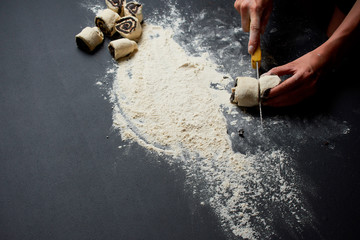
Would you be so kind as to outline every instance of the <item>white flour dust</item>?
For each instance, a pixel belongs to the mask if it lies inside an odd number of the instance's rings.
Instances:
[[[197,57],[192,56],[174,40],[174,34],[186,34],[181,28],[186,21],[171,2],[167,5],[170,9],[166,17],[156,12],[151,19],[145,19],[143,34],[139,43],[139,51],[132,57],[120,62],[107,73],[117,72],[109,95],[114,107],[113,116],[114,127],[119,130],[122,140],[129,142],[134,141],[145,148],[163,155],[170,164],[174,162],[179,163],[187,173],[188,181],[201,200],[201,205],[209,205],[214,209],[224,230],[229,232],[230,237],[249,239],[263,239],[277,236],[274,222],[280,220],[296,237],[305,226],[312,225],[312,214],[303,198],[298,185],[301,180],[296,174],[293,163],[283,150],[275,148],[254,154],[242,154],[233,151],[231,139],[236,137],[228,132],[229,125],[235,128],[239,122],[252,122],[252,118],[242,115],[235,106],[229,103],[229,85],[234,79],[219,72],[223,67],[212,63],[214,56],[222,59],[230,52],[241,47],[240,43],[232,45],[231,31],[222,26],[224,33],[219,40],[225,46],[209,55],[210,49],[202,39],[210,39],[211,29],[203,29],[200,35],[194,35],[193,41],[185,43]],[[202,10],[193,20],[205,21],[209,13]],[[238,60],[229,62],[232,69],[239,65]],[[91,3],[88,8],[98,12],[99,7]],[[223,114],[239,119],[231,119],[229,124]],[[201,26],[190,25],[188,29],[195,28],[202,29]],[[103,88],[103,81],[95,83]],[[218,20],[217,25],[227,24]]]
[[[295,207],[284,211],[283,215],[290,214],[289,222],[294,221],[295,226],[301,221],[308,221],[307,212],[301,205],[299,194],[294,183],[286,181],[282,175],[278,166],[286,162],[286,155],[279,150],[273,151],[270,156],[262,155],[262,160],[274,161],[273,168],[267,168],[265,163],[258,162],[256,156],[247,156],[233,152],[229,134],[227,134],[227,123],[222,111],[226,108],[229,113],[234,106],[229,104],[229,92],[223,89],[233,80],[216,71],[218,67],[204,57],[190,57],[173,39],[173,31],[156,25],[146,24],[143,30],[143,36],[139,43],[139,51],[130,59],[119,63],[117,74],[111,93],[111,99],[115,106],[113,115],[114,125],[120,132],[123,140],[129,140],[134,141],[146,148],[171,157],[168,161],[179,161],[185,170],[192,184],[206,186],[198,189],[204,202],[212,206],[220,218],[225,229],[231,230],[234,235],[250,239],[258,238],[265,235],[272,235],[271,218],[261,214],[270,210],[262,205],[267,203],[271,208],[273,204],[283,207],[290,203]]]

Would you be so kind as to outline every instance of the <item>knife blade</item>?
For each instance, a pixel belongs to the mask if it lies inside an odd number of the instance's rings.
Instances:
[[[261,63],[261,52],[260,43],[257,48],[253,54],[251,56],[251,63],[253,68],[256,69],[256,74],[258,81],[258,94],[259,98],[258,102],[259,106],[259,110],[261,126],[263,126],[262,111],[262,106],[260,92],[259,72],[259,70]]]

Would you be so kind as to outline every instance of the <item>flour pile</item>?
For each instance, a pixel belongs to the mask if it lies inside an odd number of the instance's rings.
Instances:
[[[123,140],[132,140],[150,150],[173,157],[173,161],[180,161],[194,185],[207,185],[200,191],[205,203],[210,204],[218,214],[225,228],[230,229],[237,236],[252,239],[262,236],[261,232],[267,231],[266,236],[272,231],[271,224],[260,213],[268,210],[261,205],[275,202],[282,207],[289,203],[296,205],[302,205],[295,188],[282,177],[278,168],[273,169],[260,166],[255,157],[247,156],[233,152],[231,143],[227,129],[227,123],[222,111],[232,112],[235,107],[229,103],[229,92],[224,88],[234,80],[216,71],[216,66],[204,57],[190,57],[173,39],[173,34],[172,30],[145,23],[142,38],[139,43],[139,52],[130,59],[119,63],[116,77],[111,94],[111,99],[114,104],[114,125],[120,132]],[[277,162],[275,166],[285,161],[285,155],[279,151],[275,151],[272,156],[261,156],[265,159],[270,159]],[[303,219],[307,214],[301,207],[289,210],[294,219]]]

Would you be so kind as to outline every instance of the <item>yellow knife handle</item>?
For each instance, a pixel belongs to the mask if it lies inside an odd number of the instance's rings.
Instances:
[[[260,43],[257,48],[253,54],[252,56],[251,54],[251,62],[252,68],[256,69],[256,62],[258,62],[258,66],[260,69],[261,61],[261,54]]]

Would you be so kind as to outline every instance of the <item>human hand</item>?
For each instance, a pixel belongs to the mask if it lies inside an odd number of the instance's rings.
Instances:
[[[241,17],[242,29],[246,32],[250,32],[250,34],[248,46],[248,50],[249,54],[253,54],[256,49],[260,43],[260,34],[263,34],[272,11],[272,0],[236,0],[234,4],[235,9],[240,13]]]
[[[314,51],[313,51],[299,58],[294,61],[279,67],[275,67],[265,74],[273,74],[281,76],[286,75],[293,75],[277,86],[270,90],[267,96],[262,100],[263,105],[277,107],[281,107],[293,105],[298,103],[314,94],[316,91],[316,85],[317,81],[323,70],[330,61],[322,55]]]

